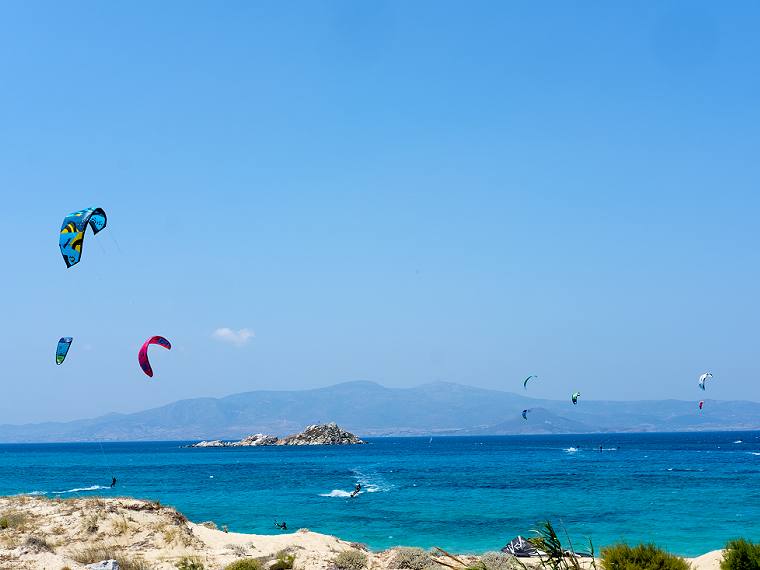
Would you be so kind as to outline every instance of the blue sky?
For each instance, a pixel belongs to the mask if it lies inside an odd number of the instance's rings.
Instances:
[[[752,2],[314,2],[5,2],[0,5],[0,182],[4,208],[5,262],[2,282],[2,422],[57,420],[137,410],[187,397],[218,396],[252,389],[301,389],[361,378],[399,387],[441,380],[516,391],[526,374],[540,374],[535,396],[563,398],[577,388],[589,399],[698,398],[697,374],[709,369],[716,375],[706,397],[760,400],[758,352],[760,73],[759,5]],[[109,213],[109,227],[97,236],[87,235],[82,263],[67,271],[57,247],[59,225],[68,211],[99,204]],[[154,380],[147,379],[137,366],[136,349],[154,333],[171,339],[174,350],[153,349]],[[76,338],[64,366],[54,366],[55,341],[66,334]],[[238,345],[213,336],[217,328],[248,329],[254,335]]]

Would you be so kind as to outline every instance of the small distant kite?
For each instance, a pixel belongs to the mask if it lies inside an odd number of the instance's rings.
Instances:
[[[705,384],[707,380],[712,378],[713,376],[714,375],[710,372],[706,372],[702,374],[699,377],[698,383],[700,388],[704,391],[705,389]]]
[[[527,384],[529,380],[536,378],[538,378],[538,376],[536,375],[529,375],[524,381],[524,387],[527,391]]]
[[[699,404],[699,409],[701,410],[703,409],[704,401],[700,401]]]
[[[524,420],[527,420],[527,414],[532,411],[529,409],[524,409],[522,412],[522,416]]]
[[[579,392],[574,392],[571,397],[572,403],[575,405],[577,405],[578,399],[581,395],[581,393]]]
[[[67,268],[77,264],[81,259],[84,236],[87,225],[89,224],[92,230],[93,236],[106,227],[107,220],[106,215],[103,209],[98,207],[92,207],[84,210],[71,213],[64,218],[59,237],[59,246]]]
[[[58,342],[56,350],[56,364],[61,365],[64,361],[68,352],[73,339],[72,337],[62,337]]]
[[[153,373],[152,368],[148,359],[147,350],[150,345],[155,344],[163,347],[169,350],[171,349],[171,345],[169,341],[163,337],[159,336],[153,336],[143,344],[138,353],[138,359],[140,366],[146,375],[153,378]]]

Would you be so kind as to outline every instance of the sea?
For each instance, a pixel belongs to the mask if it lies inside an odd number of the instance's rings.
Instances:
[[[235,532],[273,534],[280,532],[273,521],[286,521],[289,531],[305,528],[382,549],[398,545],[437,547],[460,553],[480,553],[499,549],[516,535],[529,536],[548,519],[577,550],[588,550],[589,538],[596,549],[617,542],[653,542],[683,556],[695,556],[721,547],[730,539],[740,536],[760,540],[760,432],[700,433],[370,438],[367,445],[339,446],[228,448],[185,448],[186,442],[26,444],[0,444],[0,494],[58,497],[128,496],[157,501],[175,507],[195,522],[212,521]],[[358,482],[363,489],[355,499],[348,496]],[[111,477],[117,477],[117,486],[110,488]]]

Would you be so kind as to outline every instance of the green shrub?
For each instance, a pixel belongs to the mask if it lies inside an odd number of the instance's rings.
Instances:
[[[224,570],[262,570],[261,562],[259,560],[251,558],[252,559],[243,559],[235,561],[225,567]]]
[[[269,566],[269,570],[292,570],[294,564],[295,558],[295,554],[288,553],[288,552],[284,550],[277,553],[275,562]]]
[[[401,547],[396,549],[396,553],[390,562],[389,567],[394,569],[411,570],[426,570],[434,566],[432,558],[427,552],[420,548],[406,547]]]
[[[720,566],[722,570],[756,570],[760,569],[760,543],[754,543],[745,539],[739,539],[728,542]]]
[[[23,526],[26,521],[26,515],[20,512],[10,511],[12,512],[7,512],[0,516],[0,529],[18,528]]]
[[[205,566],[201,559],[195,556],[190,557],[184,557],[178,561],[175,565],[178,570],[204,570]]]
[[[567,549],[563,546],[551,521],[546,520],[535,532],[536,536],[528,540],[542,553],[541,558],[542,567],[547,567],[553,570],[581,570],[580,564],[575,556],[566,556],[564,551],[568,550],[572,551],[572,548]]]
[[[690,566],[686,561],[659,548],[652,544],[642,544],[632,547],[625,544],[617,544],[601,549],[601,565],[606,570],[690,570]]]
[[[366,554],[356,549],[349,549],[338,554],[334,560],[334,564],[338,570],[362,570],[367,566],[368,558]]]

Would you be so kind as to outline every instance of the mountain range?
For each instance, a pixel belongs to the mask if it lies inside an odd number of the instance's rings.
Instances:
[[[0,425],[0,442],[130,441],[165,440],[237,439],[252,433],[267,433],[281,436],[297,432],[310,424],[332,421],[360,436],[424,435],[469,435],[732,430],[760,429],[760,403],[744,401],[725,401],[705,400],[704,410],[699,411],[696,402],[673,400],[619,401],[580,400],[577,406],[568,401],[535,399],[519,394],[442,382],[437,382],[410,388],[389,388],[373,382],[355,381],[315,389],[292,391],[252,391],[219,398],[199,398],[183,400],[137,413],[123,414],[113,413],[84,420],[17,425]],[[527,421],[521,415],[522,409],[529,409]]]

